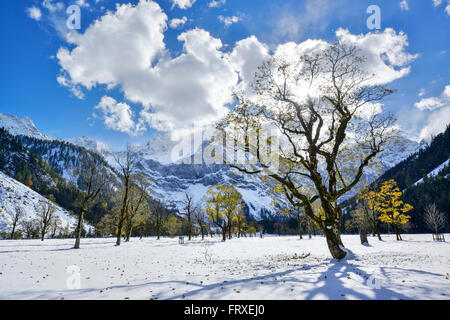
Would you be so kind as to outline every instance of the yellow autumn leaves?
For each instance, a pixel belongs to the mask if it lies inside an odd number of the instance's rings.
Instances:
[[[367,191],[362,196],[367,202],[370,208],[380,213],[379,220],[385,223],[397,225],[407,224],[411,217],[405,214],[414,208],[408,203],[405,203],[401,200],[402,194],[395,180],[391,179],[383,183],[378,191]]]

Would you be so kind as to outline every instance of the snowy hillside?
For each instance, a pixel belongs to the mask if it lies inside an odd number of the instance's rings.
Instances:
[[[429,178],[433,177],[439,174],[440,171],[450,163],[450,158],[443,163],[434,169],[426,175]],[[414,183],[414,185],[416,185],[423,182],[423,178]]]
[[[107,146],[102,142],[94,140],[85,136],[81,137],[80,137],[65,139],[63,140],[72,144],[86,148],[88,150],[96,152],[100,154],[100,155],[104,155],[113,152],[113,150]]]
[[[48,200],[26,186],[15,180],[0,172],[0,207],[3,212],[0,216],[0,231],[7,231],[12,219],[8,213],[14,213],[16,208],[22,208],[24,214],[23,220],[31,220],[37,218],[37,212],[41,210],[40,201],[44,201],[48,202]],[[62,228],[69,225],[69,230],[73,230],[76,222],[76,218],[65,210],[57,206],[56,209],[55,216],[60,219]],[[85,226],[86,230],[88,230],[90,226]]]

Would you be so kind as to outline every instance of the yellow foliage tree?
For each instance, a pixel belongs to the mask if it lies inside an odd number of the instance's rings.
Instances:
[[[225,185],[217,184],[217,185],[209,187],[204,198],[206,200],[205,209],[209,219],[218,227],[221,229],[224,242],[228,231],[228,238],[231,239],[232,226],[234,217],[238,214],[238,210],[242,202],[242,196],[233,185]]]
[[[385,223],[392,225],[396,234],[397,240],[402,240],[400,233],[400,227],[406,224],[410,220],[410,216],[404,213],[408,212],[414,208],[409,203],[404,203],[401,199],[402,193],[398,187],[395,180],[391,179],[383,183],[379,191],[376,196],[377,199],[375,209],[376,210],[381,213],[379,217],[379,220]]]

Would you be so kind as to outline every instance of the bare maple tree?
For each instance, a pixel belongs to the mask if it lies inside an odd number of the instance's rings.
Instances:
[[[10,237],[10,239],[14,239],[15,233],[18,225],[20,225],[21,221],[25,214],[22,208],[18,207],[16,207],[14,211],[14,212],[9,213],[9,215],[12,221],[12,227]],[[1,209],[0,211],[1,213]]]
[[[87,156],[82,162],[79,169],[74,170],[72,179],[71,180],[73,192],[75,196],[76,202],[79,208],[77,223],[75,230],[75,240],[74,249],[79,249],[80,247],[81,236],[83,228],[84,216],[95,204],[95,202],[107,181],[106,179],[107,175],[104,168],[100,165],[100,161],[95,158],[88,159]]]
[[[44,241],[45,236],[53,223],[54,217],[56,211],[56,207],[53,203],[54,199],[55,200],[53,195],[50,195],[48,200],[41,200],[40,203],[40,210],[37,215],[38,217],[40,237],[41,241]]]
[[[187,191],[186,190],[182,204],[182,209],[177,211],[179,215],[183,216],[187,219],[188,227],[188,237],[190,241],[192,237],[193,227],[193,223],[194,215],[199,211],[199,207],[198,206],[195,202],[192,194]]]
[[[132,231],[137,221],[137,217],[145,212],[145,206],[149,199],[149,194],[147,190],[149,184],[149,180],[141,173],[132,175],[132,184],[129,191],[128,200],[128,204],[126,212],[125,220],[125,224],[126,242],[129,242],[131,237]]]
[[[446,221],[445,215],[442,211],[438,210],[437,206],[433,203],[434,204],[429,204],[425,209],[424,220],[427,225],[436,235],[440,233],[441,230],[445,227]]]
[[[239,102],[235,109],[217,126],[229,140],[235,139],[234,149],[245,154],[244,161],[237,162],[225,161],[232,167],[246,174],[266,175],[271,183],[279,184],[281,192],[286,193],[289,200],[294,206],[302,208],[307,216],[318,225],[324,234],[331,254],[335,258],[342,259],[346,256],[340,234],[342,211],[337,201],[359,183],[366,167],[373,164],[375,157],[394,136],[393,119],[391,115],[376,111],[375,104],[394,92],[376,83],[376,75],[364,72],[364,60],[357,48],[337,43],[314,53],[304,55],[298,59],[274,56],[259,67],[252,85],[253,94],[237,94]],[[269,148],[276,149],[278,169],[273,169],[273,154],[267,156]],[[324,214],[320,217],[314,213],[313,205],[319,202]],[[262,133],[267,127],[277,133],[266,138]],[[280,140],[277,147],[274,139]]]
[[[127,148],[125,152],[116,156],[115,157],[116,164],[119,168],[120,172],[120,178],[122,182],[122,191],[120,208],[118,214],[116,218],[117,224],[117,230],[116,245],[120,247],[122,233],[126,219],[129,201],[129,197],[130,189],[133,185],[132,178],[133,172],[135,168],[136,164],[136,154],[132,150],[131,146],[127,146]]]

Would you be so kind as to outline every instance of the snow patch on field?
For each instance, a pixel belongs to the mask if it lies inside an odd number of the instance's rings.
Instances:
[[[443,242],[433,242],[431,235],[404,235],[404,241],[396,241],[392,235],[383,235],[383,242],[370,237],[370,246],[364,246],[359,243],[359,236],[343,235],[343,241],[349,253],[346,259],[339,261],[330,258],[324,237],[300,240],[296,237],[267,236],[263,239],[255,238],[233,239],[224,243],[217,238],[195,239],[182,245],[178,244],[178,239],[165,238],[158,241],[154,238],[134,239],[116,248],[114,239],[82,239],[82,248],[78,250],[71,249],[74,240],[47,240],[43,243],[34,240],[0,241],[0,299],[254,299],[258,300],[271,299],[450,299],[450,244]],[[68,289],[67,284],[69,278],[75,276],[67,273],[67,268],[74,265],[79,268],[80,288]]]

